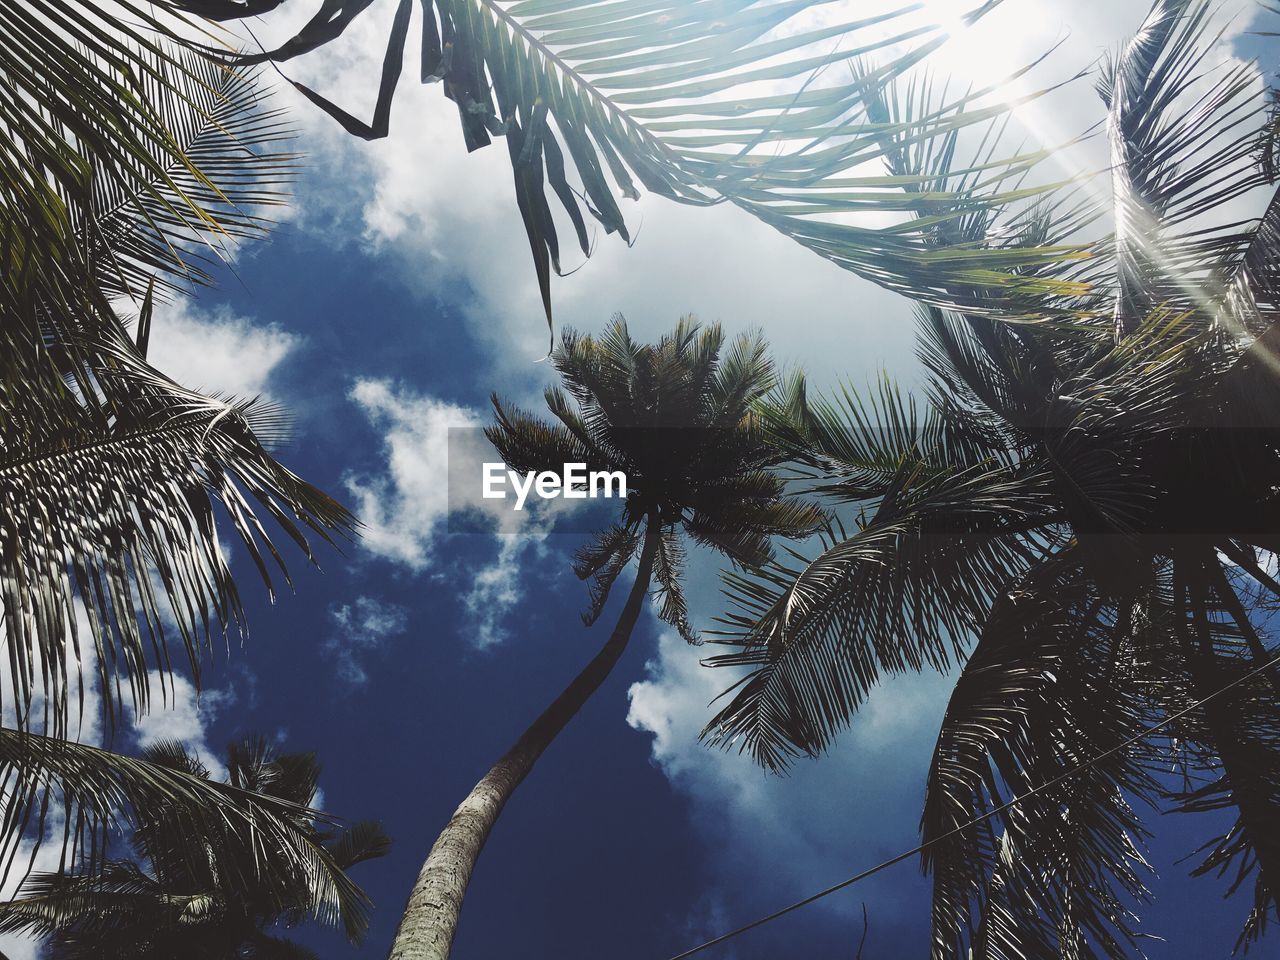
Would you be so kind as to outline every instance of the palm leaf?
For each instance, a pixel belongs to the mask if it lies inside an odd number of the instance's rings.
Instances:
[[[939,97],[896,121],[879,115],[880,91],[923,61],[947,40],[943,28],[920,17],[914,5],[860,18],[835,10],[823,26],[810,22],[825,0],[644,0],[569,2],[558,0],[434,0],[423,4],[421,80],[442,81],[444,94],[457,104],[465,142],[472,151],[505,136],[519,205],[549,322],[551,274],[561,270],[561,246],[556,208],[568,219],[583,255],[590,252],[587,218],[628,241],[631,234],[615,196],[636,197],[642,189],[690,205],[732,202],[838,264],[879,283],[935,302],[949,303],[977,288],[987,289],[985,308],[1008,304],[1018,296],[1064,289],[1047,279],[1020,275],[1021,267],[1053,263],[1080,251],[1063,245],[992,248],[983,238],[948,241],[939,226],[1025,201],[1049,188],[1010,186],[1039,156],[986,156],[963,176],[945,183],[915,162],[954,154],[957,132],[998,119],[1010,109],[987,89]],[[294,86],[357,137],[386,137],[414,3],[400,0],[393,22],[372,122],[364,122],[304,84]],[[286,61],[335,40],[369,5],[368,0],[326,0],[312,19],[282,46],[244,58],[244,62]],[[904,214],[889,228],[858,226],[858,214]],[[867,164],[888,161],[890,174],[865,176]],[[986,2],[964,15],[969,23],[995,4]],[[853,222],[838,222],[831,215],[853,215]]]
[[[881,675],[932,668],[944,671],[961,656],[967,636],[981,623],[991,599],[1011,574],[1025,564],[1029,547],[1023,538],[1044,523],[1048,488],[1044,478],[1021,478],[1001,469],[939,473],[925,479],[915,469],[905,469],[876,512],[851,536],[833,535],[829,547],[811,561],[799,555],[756,572],[725,574],[726,595],[737,611],[723,618],[718,641],[741,647],[739,652],[710,658],[707,665],[751,668],[729,701],[702,732],[712,743],[749,752],[761,764],[777,770],[798,755],[817,756],[849,721]]]
[[[1199,749],[1195,759],[1200,779],[1173,797],[1182,812],[1208,812],[1231,809],[1236,815],[1230,828],[1201,847],[1202,860],[1194,872],[1198,875],[1213,874],[1228,880],[1228,895],[1250,885],[1254,896],[1237,945],[1247,946],[1261,936],[1280,902],[1280,845],[1273,825],[1280,805],[1280,727],[1277,723],[1277,686],[1275,677],[1260,676],[1239,687],[1230,699],[1206,704],[1198,722],[1187,731]],[[1231,585],[1205,574],[1207,565],[1219,563],[1215,555],[1175,566],[1171,656],[1177,658],[1188,681],[1184,695],[1201,697],[1259,666],[1242,629],[1253,630],[1247,623],[1231,618],[1225,596]]]
[[[63,265],[89,251],[101,255],[117,234],[121,223],[112,214],[126,197],[134,214],[144,215],[152,240],[148,259],[161,259],[172,270],[177,249],[161,253],[162,235],[218,241],[249,223],[230,209],[251,188],[224,175],[230,195],[215,183],[228,150],[221,143],[274,130],[273,121],[254,129],[243,76],[179,53],[161,38],[199,30],[172,2],[144,3],[126,0],[108,7],[85,0],[41,0],[5,5],[0,20],[0,234],[6,246],[3,286],[36,284],[36,298],[69,314],[78,313],[87,274],[62,276]],[[196,115],[218,135],[195,141],[188,138]],[[5,343],[30,343],[19,325],[5,323]],[[201,169],[188,149],[210,162],[209,172]],[[230,218],[230,231],[218,223],[217,211]],[[126,279],[116,270],[115,285]],[[269,199],[269,187],[258,198]]]
[[[156,77],[146,78],[147,103],[170,134],[176,155],[158,153],[154,165],[109,174],[94,156],[94,193],[91,211],[73,211],[77,237],[92,245],[97,276],[107,292],[136,295],[156,279],[165,284],[210,282],[205,266],[211,258],[229,259],[235,241],[264,235],[269,224],[264,214],[287,201],[287,189],[297,158],[282,148],[293,137],[280,109],[271,105],[269,95],[251,71],[229,68],[187,51],[171,54],[178,66],[157,65]],[[198,219],[191,214],[192,205],[202,214]]]
[[[1204,225],[1202,216],[1266,183],[1266,174],[1257,162],[1258,128],[1267,115],[1267,99],[1254,90],[1252,65],[1213,66],[1208,59],[1215,37],[1209,0],[1157,0],[1139,32],[1104,72],[1098,87],[1107,106],[1115,220],[1116,330],[1127,334],[1157,309],[1205,311],[1223,282],[1223,273],[1240,261],[1253,237],[1255,224]]]
[[[1147,869],[1139,845],[1145,833],[1131,806],[1134,797],[1152,801],[1155,789],[1136,752],[1119,753],[971,830],[957,831],[1013,797],[1036,789],[1136,732],[1139,717],[1122,691],[1128,679],[1115,666],[1116,631],[1079,577],[1079,560],[1068,551],[1044,561],[996,601],[951,696],[931,764],[922,825],[925,867],[933,874],[933,957],[962,956],[971,946],[977,956],[1116,958],[1137,953],[1131,908],[1148,896],[1140,875]]]
[[[108,708],[118,699],[118,686],[126,682],[140,710],[148,704],[148,668],[170,669],[174,629],[198,680],[202,654],[240,618],[239,594],[219,543],[219,510],[272,591],[274,565],[288,583],[283,560],[257,513],[268,515],[314,561],[308,534],[327,540],[352,528],[354,518],[342,507],[272,459],[262,444],[277,426],[272,410],[258,402],[209,398],[183,389],[145,364],[118,324],[88,344],[94,364],[89,402],[66,386],[50,397],[30,394],[14,383],[0,397],[0,409],[11,426],[0,449],[0,536],[3,540],[0,580],[6,630],[4,641],[12,667],[10,694],[21,726],[28,724],[30,707],[41,695],[53,716],[44,732],[62,732],[74,679],[86,669],[98,671]],[[74,605],[78,600],[87,613],[92,636],[79,635]]]
[[[173,851],[186,850],[196,876],[212,872],[228,890],[238,884],[255,888],[293,889],[301,883],[309,893],[314,915],[323,922],[343,922],[357,937],[367,923],[367,900],[324,847],[317,843],[310,823],[324,815],[291,802],[243,790],[183,771],[86,745],[5,728],[0,731],[0,772],[8,795],[0,830],[4,875],[22,867],[19,845],[25,836],[40,845],[55,815],[63,825],[49,842],[60,843],[66,863],[78,860],[88,873],[113,878],[118,873],[104,858],[109,836],[143,825],[172,831],[168,841],[152,840]],[[192,847],[192,836],[210,838],[211,842]],[[235,844],[211,841],[229,835],[237,838]]]

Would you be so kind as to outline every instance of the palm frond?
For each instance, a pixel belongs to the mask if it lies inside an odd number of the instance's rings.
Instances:
[[[0,82],[6,90],[0,110],[0,233],[8,251],[1,280],[8,296],[30,289],[46,309],[55,306],[67,316],[82,313],[83,283],[94,283],[92,263],[103,264],[108,246],[121,240],[123,208],[147,221],[119,251],[124,261],[108,271],[107,287],[119,288],[128,281],[139,295],[138,260],[185,273],[178,250],[194,239],[209,250],[253,224],[247,208],[237,211],[236,204],[274,200],[270,183],[257,188],[224,165],[225,158],[248,148],[249,137],[273,142],[281,132],[274,115],[259,110],[245,75],[181,52],[166,39],[201,31],[173,2],[143,3],[127,0],[108,6],[81,0],[7,5],[0,15]],[[8,312],[2,337],[10,345],[38,343]],[[243,171],[275,172],[274,160],[248,163]],[[67,277],[62,271],[87,255],[89,262]],[[201,125],[205,134],[191,138]]]
[[[1225,270],[1224,292],[1215,317],[1216,322],[1231,331],[1262,337],[1280,321],[1280,192],[1276,192],[1254,228],[1250,239],[1236,263]]]
[[[588,626],[593,625],[602,613],[608,600],[613,585],[635,555],[640,545],[641,537],[639,529],[614,525],[577,551],[574,562],[574,572],[580,579],[589,580],[590,605],[582,616],[583,623]]]
[[[360,821],[344,829],[333,839],[326,844],[328,851],[340,868],[346,870],[359,863],[385,856],[390,849],[391,839],[379,821]]]
[[[220,528],[235,533],[269,590],[274,590],[272,567],[289,583],[284,561],[258,515],[268,516],[314,562],[309,534],[326,541],[351,531],[355,519],[341,506],[272,459],[255,430],[257,403],[210,398],[185,390],[144,363],[118,323],[87,344],[94,378],[83,395],[65,385],[50,398],[24,390],[21,382],[6,382],[0,402],[9,429],[0,448],[0,516],[4,517],[0,588],[5,614],[4,643],[13,666],[10,695],[21,726],[39,695],[54,716],[43,732],[63,731],[70,680],[85,669],[98,671],[108,712],[126,682],[139,709],[147,707],[149,668],[170,669],[174,631],[198,680],[202,656],[240,617],[239,593],[218,540]],[[82,637],[76,625],[75,602],[86,610],[92,635]],[[263,425],[268,436],[272,422],[269,410]]]
[[[1208,59],[1215,31],[1209,0],[1157,0],[1141,29],[1105,71],[1099,87],[1107,107],[1115,215],[1116,331],[1126,335],[1158,308],[1205,310],[1228,265],[1237,263],[1253,234],[1246,224],[1205,224],[1202,216],[1267,182],[1256,156],[1259,123],[1266,116],[1267,100],[1254,90],[1251,64],[1213,66]]]
[[[1064,288],[1045,278],[1019,275],[1023,266],[1051,263],[1080,253],[1068,245],[994,249],[983,242],[950,242],[944,224],[994,211],[1042,193],[1045,188],[1010,185],[1040,158],[1036,154],[988,155],[964,177],[944,185],[921,164],[954,151],[956,132],[1007,116],[1010,107],[989,88],[940,98],[899,119],[879,115],[880,91],[915,68],[947,40],[946,30],[911,5],[859,18],[841,10],[815,19],[825,0],[702,0],[698,3],[600,0],[566,3],[555,0],[433,0],[422,5],[422,81],[442,81],[443,93],[457,104],[465,143],[473,150],[506,137],[518,205],[532,250],[543,302],[550,322],[551,275],[560,271],[561,245],[556,209],[567,218],[582,254],[590,253],[588,218],[628,241],[632,234],[615,196],[636,197],[642,189],[690,205],[732,202],[848,270],[912,295],[947,304],[977,288],[987,289],[987,303]],[[367,123],[301,83],[294,86],[351,133],[368,139],[386,136],[415,4],[400,0],[392,23],[373,120]],[[288,61],[336,39],[368,7],[368,0],[326,0],[313,18],[280,47],[244,58],[245,62]],[[895,226],[859,226],[858,216],[891,213]],[[891,173],[865,176],[867,165],[888,160]],[[963,14],[972,23],[994,5],[986,2]]]
[[[702,731],[713,744],[747,751],[764,766],[777,770],[799,755],[817,756],[849,721],[882,674],[947,668],[960,657],[968,638],[983,619],[992,598],[1012,574],[1025,565],[1035,531],[1049,522],[1047,478],[1020,477],[1002,469],[941,473],[925,478],[908,466],[872,516],[850,537],[833,536],[827,549],[811,561],[799,555],[756,572],[724,574],[726,596],[737,611],[721,619],[725,627],[715,641],[741,647],[739,652],[708,659],[708,665],[751,668],[730,700]]]
[[[564,463],[575,462],[593,463],[595,459],[588,448],[562,424],[548,424],[537,417],[521,409],[507,405],[496,394],[491,397],[497,423],[485,428],[485,435],[498,451],[510,468],[521,472],[562,469]]]
[[[209,282],[205,266],[212,258],[230,259],[230,243],[264,234],[269,223],[264,214],[285,202],[297,158],[283,149],[293,136],[280,108],[271,106],[269,94],[250,70],[229,68],[187,51],[170,55],[179,67],[157,66],[156,77],[146,78],[146,101],[170,135],[176,156],[166,153],[154,158],[164,174],[148,166],[111,173],[100,169],[103,160],[94,156],[94,200],[90,210],[72,210],[76,236],[91,248],[96,274],[107,293],[136,296],[155,279],[166,284]],[[198,219],[192,215],[191,206],[202,212]]]
[[[1141,876],[1148,870],[1139,845],[1145,833],[1131,805],[1135,798],[1153,801],[1156,788],[1136,752],[1115,755],[970,831],[957,830],[1013,797],[1038,788],[1131,735],[1140,718],[1122,691],[1127,677],[1115,667],[1116,626],[1101,617],[1101,603],[1090,597],[1069,550],[1042,562],[996,601],[953,692],[931,763],[922,825],[925,868],[933,874],[933,956],[940,960],[974,950],[982,956],[1114,958],[1139,955],[1131,909],[1149,895]]]
[[[697,644],[700,638],[689,623],[687,603],[681,583],[686,556],[678,531],[674,528],[664,528],[655,551],[653,570],[653,577],[657,584],[657,598],[660,603],[658,615],[662,621],[674,627],[683,640],[691,644]]]
[[[102,935],[119,929],[150,924],[158,927],[169,921],[168,912],[156,896],[160,885],[135,864],[127,861],[108,861],[94,874],[33,873],[24,880],[16,898],[0,904],[0,931],[47,937],[75,924],[86,934]]]
[[[316,919],[329,923],[343,922],[351,935],[358,937],[367,924],[367,901],[360,889],[347,877],[328,850],[316,842],[310,823],[325,816],[298,804],[219,783],[184,771],[86,745],[5,728],[0,731],[0,777],[6,785],[7,801],[0,830],[3,876],[22,868],[21,841],[61,843],[65,863],[78,862],[88,874],[115,877],[118,872],[106,862],[107,841],[114,834],[145,826],[153,835],[151,843],[188,858],[192,875],[213,875],[224,888],[306,889]],[[46,826],[53,826],[55,817],[61,823],[52,840],[45,841]],[[192,836],[208,838],[210,842],[193,847]],[[235,842],[214,841],[232,836]]]
[[[1246,947],[1260,937],[1280,906],[1280,840],[1273,826],[1280,804],[1280,726],[1277,722],[1277,678],[1255,677],[1227,699],[1204,704],[1199,729],[1191,731],[1201,745],[1201,782],[1174,796],[1180,810],[1186,813],[1234,809],[1235,823],[1201,848],[1202,860],[1194,872],[1198,875],[1214,874],[1229,881],[1228,895],[1251,884],[1253,896],[1238,945]],[[1186,560],[1175,567],[1172,631],[1176,640],[1172,654],[1180,659],[1191,696],[1201,697],[1258,666],[1239,622],[1225,616],[1223,591],[1232,588],[1206,574],[1206,564],[1218,564],[1217,556]]]

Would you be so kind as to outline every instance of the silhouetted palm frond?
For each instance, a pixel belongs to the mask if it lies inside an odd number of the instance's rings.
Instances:
[[[444,95],[456,103],[466,146],[473,151],[503,137],[511,161],[516,199],[532,251],[542,298],[550,322],[551,276],[560,272],[564,222],[584,255],[591,251],[590,220],[629,241],[632,234],[617,199],[647,191],[687,205],[731,202],[848,270],[929,302],[996,310],[1064,287],[1054,279],[1024,270],[1079,255],[1080,249],[1059,243],[1007,244],[971,233],[975,222],[993,226],[987,214],[1050,191],[1022,178],[1046,154],[1007,148],[995,133],[1013,106],[992,87],[953,92],[924,76],[922,64],[947,41],[946,28],[915,5],[866,14],[812,0],[715,0],[707,2],[496,0],[399,0],[391,24],[376,105],[368,123],[302,83],[294,86],[356,137],[386,137],[416,6],[421,6],[422,55],[418,75],[423,82],[441,82]],[[368,0],[325,2],[305,25],[281,45],[242,59],[283,63],[326,46],[366,12]],[[935,157],[963,152],[956,136],[972,128],[983,145],[955,178],[939,178],[930,166]],[[233,5],[199,2],[185,7],[227,20],[237,15]],[[977,3],[956,19],[965,26],[983,16],[994,3]],[[887,99],[910,108],[887,112]],[[966,218],[969,230],[952,228]]]
[[[50,810],[56,811],[66,824],[63,871],[28,875],[15,899],[0,906],[0,931],[50,937],[51,956],[60,960],[93,956],[100,958],[226,957],[259,943],[263,929],[278,921],[289,927],[308,917],[342,928],[357,943],[367,929],[369,902],[345,871],[357,862],[385,855],[389,842],[378,824],[367,821],[346,829],[314,809],[316,764],[311,754],[280,754],[254,736],[232,745],[228,756],[231,784],[214,782],[200,761],[175,742],[156,743],[137,759],[77,744],[5,730],[0,736],[0,764],[17,789],[5,824],[9,856],[15,854],[16,826],[28,824],[39,838]],[[110,859],[107,852],[125,835],[138,861]],[[272,950],[287,951],[287,941],[266,938]]]

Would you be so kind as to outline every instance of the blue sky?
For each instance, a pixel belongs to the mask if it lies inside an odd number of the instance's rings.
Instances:
[[[378,907],[367,945],[354,951],[322,931],[299,935],[331,957],[383,957],[407,892],[433,837],[475,781],[603,641],[610,617],[589,631],[578,620],[587,593],[568,568],[578,537],[447,535],[441,503],[443,427],[484,417],[491,390],[533,404],[548,376],[545,330],[501,148],[466,156],[439,91],[408,84],[396,109],[402,135],[373,146],[346,141],[304,105],[297,109],[309,162],[294,210],[269,241],[246,248],[218,288],[160,314],[153,337],[156,363],[192,386],[269,394],[294,412],[297,430],[282,458],[294,470],[358,508],[368,527],[365,543],[321,554],[323,574],[293,560],[297,591],[269,604],[240,555],[250,636],[206,674],[208,694],[148,719],[142,733],[174,732],[206,752],[249,730],[279,737],[286,748],[315,750],[324,762],[324,805],[342,817],[381,817],[396,840],[391,856],[356,869]],[[767,778],[744,758],[707,751],[693,740],[724,680],[648,613],[615,674],[538,765],[500,821],[477,868],[454,953],[457,960],[495,956],[658,960],[916,844],[925,768],[948,688],[945,676],[904,677],[887,683],[829,757],[802,765],[788,778]],[[803,364],[818,383],[863,382],[883,369],[915,383],[910,305],[807,253],[733,209],[689,210],[646,199],[632,213],[640,234],[634,250],[606,237],[584,270],[556,286],[558,321],[594,331],[621,310],[641,337],[655,337],[687,311],[735,330],[762,327],[783,364]],[[870,912],[866,960],[926,955],[928,890],[912,862],[706,955],[721,958],[852,958],[862,931],[861,906]],[[1153,856],[1163,875],[1149,929],[1170,939],[1149,945],[1155,958],[1225,957],[1246,907],[1243,897],[1218,910],[1221,884],[1182,882],[1172,860],[1192,851],[1206,828],[1165,818]],[[1146,4],[1029,0],[1001,36],[1013,52],[1067,35],[1057,76],[1082,65],[1140,20]],[[323,67],[299,64],[293,75],[366,98],[382,28],[370,17]],[[715,565],[697,553],[688,575],[694,615],[704,624],[719,608]],[[1080,88],[1052,123],[1081,128],[1097,116],[1090,89]]]

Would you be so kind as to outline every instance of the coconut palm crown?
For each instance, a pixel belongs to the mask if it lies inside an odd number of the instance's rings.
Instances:
[[[566,330],[552,360],[564,384],[548,388],[544,397],[555,420],[551,424],[493,398],[497,422],[485,432],[511,468],[519,470],[560,470],[565,462],[585,463],[588,471],[620,471],[626,475],[628,494],[620,520],[579,551],[574,567],[579,578],[591,580],[591,605],[583,619],[592,624],[603,609],[614,581],[641,549],[647,530],[654,535],[653,573],[662,601],[661,616],[691,642],[697,638],[688,624],[680,576],[686,559],[680,533],[727,556],[736,565],[755,567],[772,558],[771,537],[808,537],[823,526],[823,514],[809,502],[785,498],[785,482],[775,470],[782,455],[753,408],[779,382],[765,342],[759,335],[741,335],[724,350],[724,333],[718,324],[703,328],[687,316],[655,345],[638,344],[630,337],[625,320],[618,316],[598,338]]]
[[[737,649],[712,663],[746,670],[705,735],[772,768],[826,751],[884,676],[961,666],[937,741],[923,807],[924,868],[933,874],[933,957],[1110,958],[1141,956],[1140,907],[1149,897],[1145,811],[1217,812],[1195,870],[1252,893],[1239,945],[1252,944],[1276,916],[1280,882],[1280,678],[1269,637],[1280,589],[1269,560],[1280,548],[1280,326],[1280,205],[1273,166],[1274,116],[1248,65],[1212,63],[1213,8],[1207,3],[1158,0],[1136,37],[1103,69],[1098,88],[1108,112],[1114,231],[1089,269],[1094,293],[1072,305],[1081,321],[1070,330],[1046,323],[1017,325],[936,309],[923,310],[921,357],[930,374],[928,400],[916,404],[887,382],[877,391],[818,401],[797,380],[765,418],[834,503],[858,511],[852,532],[836,529],[819,555],[728,578],[732,610],[718,639]],[[1160,734],[1118,748],[1157,723]]]
[[[268,960],[308,960],[314,952],[277,934],[311,917],[342,928],[353,944],[361,941],[368,927],[369,898],[346,874],[355,864],[385,855],[390,843],[380,824],[369,820],[343,827],[313,810],[321,768],[312,753],[281,753],[261,737],[249,735],[231,744],[226,751],[227,784],[214,781],[208,768],[177,741],[152,744],[135,764],[139,771],[151,769],[153,778],[168,778],[218,797],[231,814],[220,817],[181,799],[153,801],[134,809],[129,843],[134,859],[110,859],[93,869],[76,872],[35,873],[26,878],[16,898],[0,906],[0,930],[47,936],[49,960],[168,960],[178,956],[201,960],[235,960],[246,956]],[[82,751],[79,760],[109,768],[111,755],[51,740],[47,748],[61,752]],[[262,827],[274,824],[288,831],[288,850]]]

